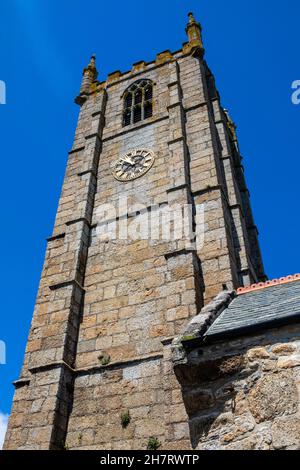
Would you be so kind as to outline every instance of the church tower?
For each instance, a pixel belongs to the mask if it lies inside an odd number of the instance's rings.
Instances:
[[[140,449],[160,445],[162,449],[189,449],[190,443],[180,387],[173,372],[170,357],[171,341],[197,313],[223,289],[236,289],[265,279],[255,224],[253,220],[235,126],[227,111],[222,108],[213,76],[205,60],[201,26],[190,12],[186,31],[188,40],[177,52],[163,51],[151,62],[136,62],[130,71],[110,73],[105,81],[99,83],[95,55],[84,70],[80,92],[76,100],[80,110],[77,128],[67,167],[53,232],[49,239],[21,376],[15,383],[15,395],[5,443],[5,449]],[[167,224],[173,229],[181,220],[186,236],[168,235]],[[150,225],[151,234],[140,234]]]

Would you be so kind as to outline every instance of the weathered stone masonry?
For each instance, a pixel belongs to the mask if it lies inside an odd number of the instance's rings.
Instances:
[[[204,59],[200,25],[190,16],[187,32],[189,41],[177,52],[162,51],[151,63],[138,62],[129,72],[110,74],[105,82],[98,82],[94,56],[84,72],[80,93],[76,101],[81,107],[73,146],[71,150],[52,236],[48,240],[46,255],[20,379],[15,383],[16,389],[5,445],[6,449],[120,449],[145,449],[150,436],[157,436],[163,448],[190,448],[191,444],[187,432],[188,420],[171,360],[171,342],[184,328],[189,318],[193,317],[223,288],[234,289],[265,278],[233,123],[221,106],[212,75]],[[99,240],[97,209],[106,203],[115,203],[125,193],[131,204],[158,205],[162,206],[177,203],[205,204],[205,245],[197,251],[186,251],[183,241],[160,241]],[[153,81],[153,116],[141,122],[122,128],[123,93],[138,78],[146,78]],[[134,148],[151,148],[157,156],[153,168],[141,178],[125,184],[114,180],[111,169],[117,157]],[[132,419],[126,430],[121,426],[120,415],[128,410]]]
[[[235,292],[224,292],[220,294],[197,315],[187,326],[182,334],[173,341],[172,350],[172,359],[176,375],[182,388],[182,395],[188,417],[173,420],[177,427],[189,425],[186,433],[194,449],[203,450],[300,450],[300,415],[299,411],[300,381],[300,330],[299,326],[300,274],[291,280],[276,281],[261,289],[260,284],[237,298]]]

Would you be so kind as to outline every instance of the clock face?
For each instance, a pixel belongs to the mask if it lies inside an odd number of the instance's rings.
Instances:
[[[133,180],[145,174],[151,168],[153,164],[155,159],[155,155],[151,150],[147,149],[136,149],[131,151],[130,151],[123,156],[118,159],[114,166],[113,171],[113,176],[119,181],[125,182]]]

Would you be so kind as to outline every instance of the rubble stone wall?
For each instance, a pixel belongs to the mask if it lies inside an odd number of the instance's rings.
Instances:
[[[298,325],[273,329],[257,335],[222,342],[195,348],[175,364],[175,371],[182,388],[183,399],[188,416],[189,432],[192,448],[202,450],[294,450],[300,448],[300,329]]]

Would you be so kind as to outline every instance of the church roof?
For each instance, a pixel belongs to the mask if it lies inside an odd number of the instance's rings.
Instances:
[[[239,289],[237,293],[237,297],[227,306],[208,329],[203,338],[209,341],[217,340],[226,337],[238,336],[258,330],[295,322],[300,321],[300,274],[266,282]]]

